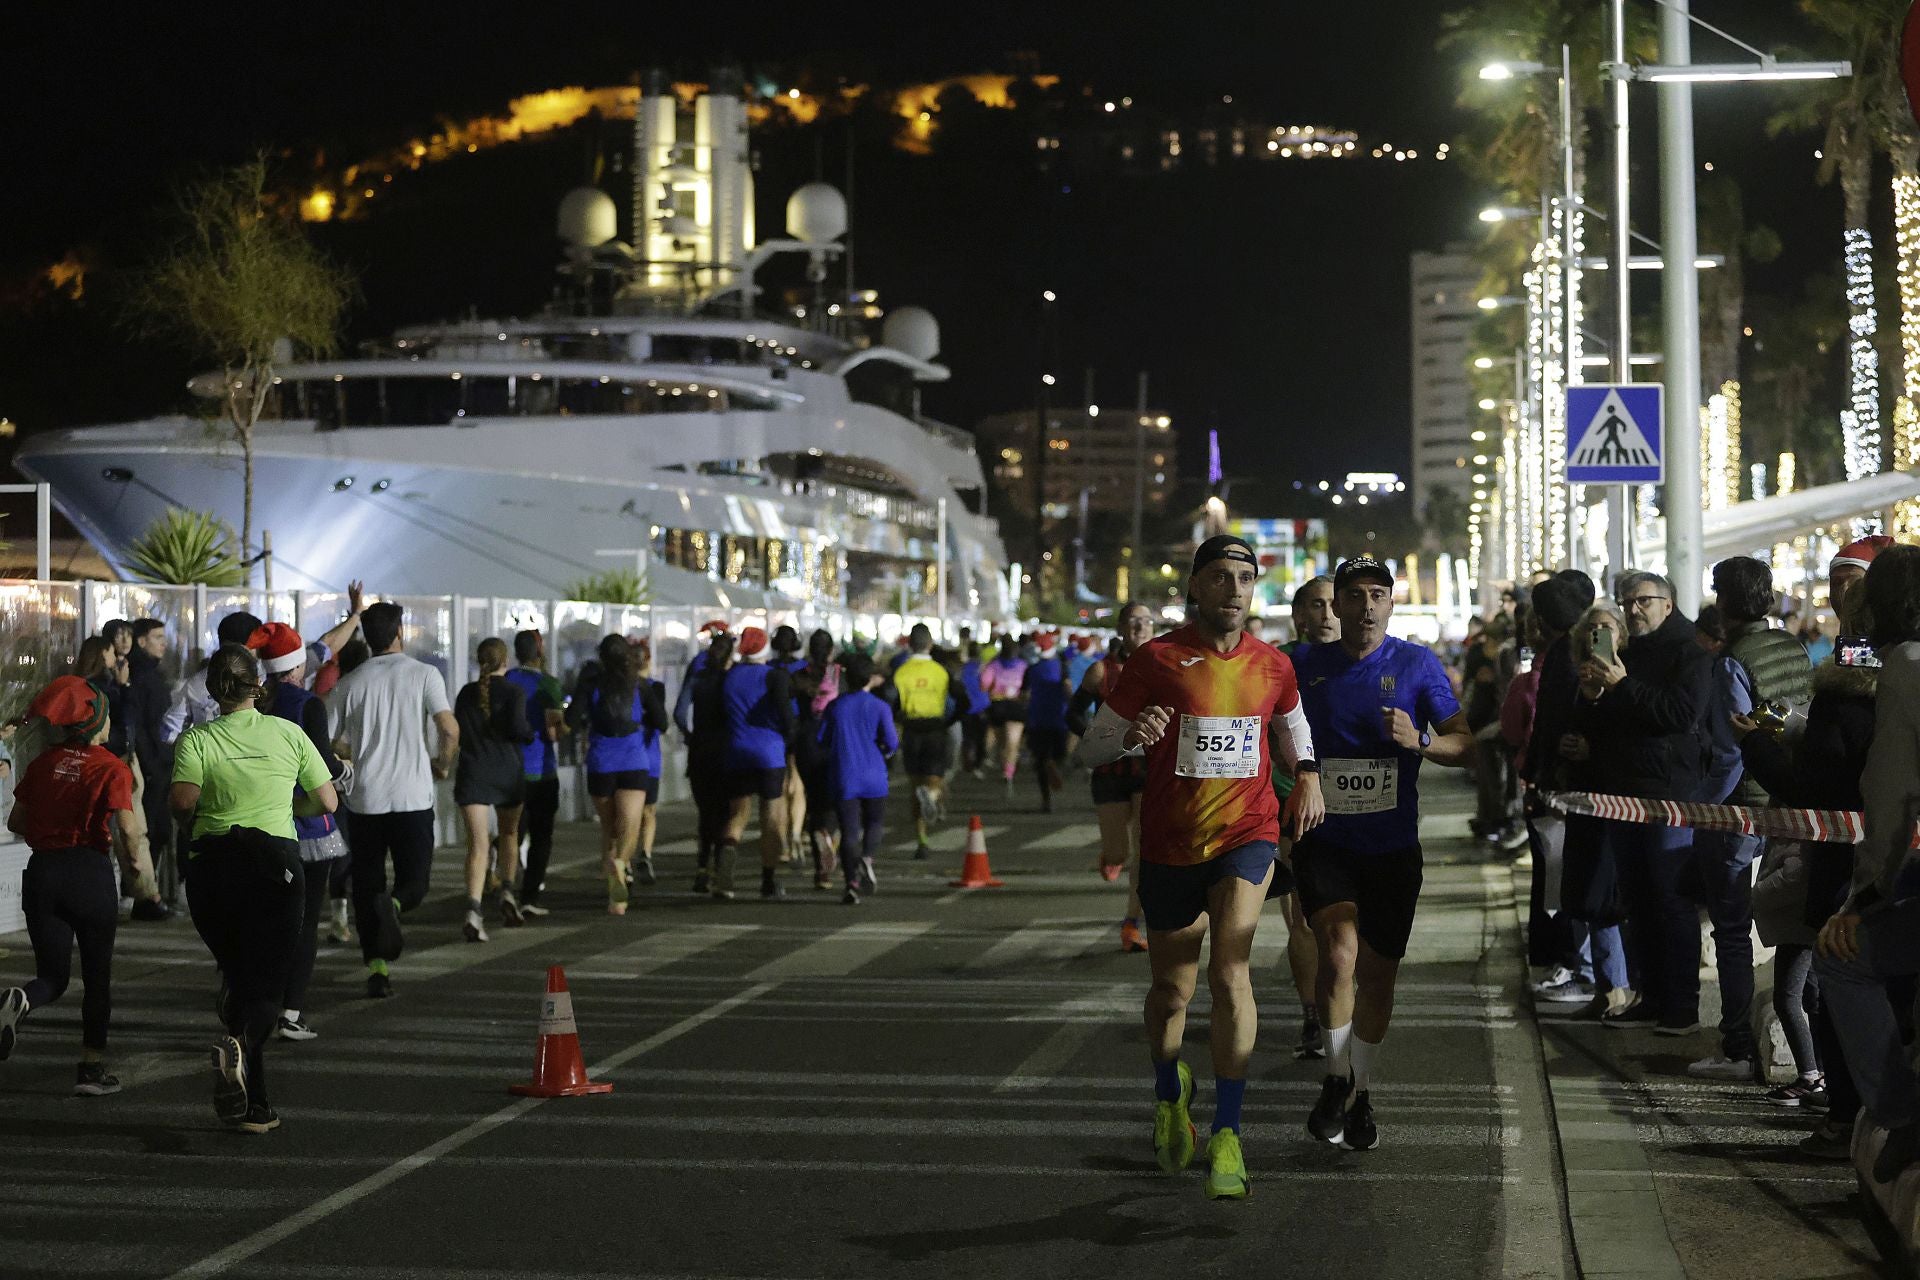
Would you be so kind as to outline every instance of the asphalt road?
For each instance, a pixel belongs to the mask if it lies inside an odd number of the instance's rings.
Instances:
[[[313,1277],[732,1277],[1233,1275],[1560,1276],[1576,1274],[1538,1031],[1525,1005],[1508,867],[1478,862],[1462,835],[1463,786],[1437,784],[1423,907],[1375,1088],[1383,1145],[1364,1155],[1326,1148],[1303,1131],[1320,1070],[1290,1057],[1299,1011],[1284,969],[1285,924],[1271,907],[1256,947],[1262,1026],[1243,1130],[1255,1194],[1245,1203],[1207,1202],[1200,1172],[1163,1176],[1150,1153],[1151,1083],[1138,1016],[1147,962],[1117,951],[1123,891],[1092,874],[1096,836],[1081,777],[1058,814],[1038,815],[1035,795],[960,779],[934,863],[908,862],[905,810],[896,810],[878,896],[855,909],[790,877],[789,899],[718,904],[689,895],[691,812],[669,807],[659,841],[662,882],[622,919],[603,914],[590,827],[564,827],[547,919],[474,946],[459,939],[455,851],[442,850],[434,898],[412,918],[392,1001],[364,1000],[356,951],[323,945],[309,1016],[321,1038],[269,1050],[281,1131],[256,1138],[223,1132],[209,1106],[212,965],[186,921],[121,929],[112,1056],[127,1089],[106,1100],[68,1097],[78,1039],[78,994],[32,1018],[0,1076],[0,1276]],[[590,1074],[616,1085],[610,1096],[542,1101],[510,1098],[506,1086],[529,1077],[546,965],[565,964]],[[1003,890],[950,891],[967,813],[981,814]],[[1187,1033],[1203,1136],[1211,1107],[1203,988]],[[0,938],[0,978],[23,968],[24,938]]]

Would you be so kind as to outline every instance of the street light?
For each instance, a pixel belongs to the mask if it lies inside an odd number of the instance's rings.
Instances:
[[[1624,69],[1615,68],[1612,73],[1617,77],[1624,74],[1637,81],[1674,84],[1799,81],[1813,81],[1849,78],[1853,72],[1849,61],[1781,63],[1764,54],[1758,64],[1653,64]]]
[[[1479,78],[1484,81],[1507,81],[1520,76],[1542,74],[1550,69],[1544,64],[1532,61],[1498,61],[1483,66],[1479,72]]]
[[[1513,296],[1488,296],[1477,299],[1476,305],[1481,311],[1492,312],[1503,308],[1522,304],[1526,300]]]
[[[1541,210],[1515,206],[1496,206],[1483,209],[1478,213],[1478,218],[1482,223],[1493,224],[1541,217]]]

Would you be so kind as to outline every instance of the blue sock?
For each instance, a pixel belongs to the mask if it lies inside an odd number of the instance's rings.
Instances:
[[[1216,1106],[1212,1129],[1216,1133],[1225,1130],[1239,1131],[1242,1105],[1246,1084],[1246,1079],[1215,1078]]]
[[[1155,1096],[1158,1101],[1175,1102],[1180,1101],[1181,1091],[1178,1070],[1178,1058],[1162,1062],[1154,1061],[1155,1081]]]

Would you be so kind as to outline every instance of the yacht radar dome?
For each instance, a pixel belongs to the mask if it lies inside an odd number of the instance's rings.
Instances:
[[[583,186],[568,192],[559,205],[557,220],[557,234],[569,247],[586,249],[598,247],[614,239],[617,232],[617,213],[615,203],[607,193],[595,187]]]
[[[939,355],[941,343],[939,326],[935,317],[926,309],[914,306],[906,306],[891,311],[885,318],[882,328],[882,341],[884,345],[921,361],[931,363]]]
[[[844,195],[832,185],[822,182],[813,182],[799,187],[789,198],[786,208],[786,220],[789,233],[797,239],[810,245],[829,244],[846,233],[848,224],[847,204]]]

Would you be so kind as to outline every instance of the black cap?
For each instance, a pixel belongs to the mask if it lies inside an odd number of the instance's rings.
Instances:
[[[1197,573],[1206,565],[1220,559],[1228,559],[1242,562],[1259,571],[1259,562],[1251,546],[1242,538],[1228,534],[1218,534],[1204,541],[1196,550],[1190,572]]]
[[[1359,555],[1343,561],[1337,568],[1334,575],[1334,584],[1336,593],[1342,592],[1350,582],[1362,578],[1374,580],[1391,589],[1396,585],[1394,576],[1387,566],[1370,555]]]

